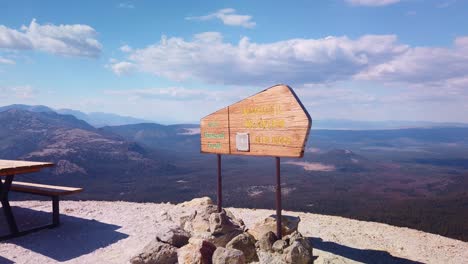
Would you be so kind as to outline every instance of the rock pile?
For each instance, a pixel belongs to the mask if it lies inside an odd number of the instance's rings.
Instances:
[[[158,234],[153,241],[146,245],[141,253],[130,259],[131,264],[149,264],[164,263],[171,264],[175,263],[188,264],[227,264],[266,263],[270,264],[281,263],[307,264],[313,263],[312,246],[307,238],[304,237],[297,231],[300,217],[284,216],[282,220],[282,229],[283,239],[278,239],[273,231],[276,230],[276,218],[271,216],[256,224],[251,229],[247,229],[242,219],[237,218],[227,210],[217,211],[217,207],[213,203],[209,197],[195,199],[178,205],[172,215],[178,215],[180,224],[158,230]]]

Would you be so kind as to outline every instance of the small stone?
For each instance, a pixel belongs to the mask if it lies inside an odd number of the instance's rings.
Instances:
[[[282,252],[283,254],[283,248],[284,250],[287,246],[288,248],[288,243],[284,240],[277,240],[277,242],[276,240],[272,246],[272,250],[281,254]]]
[[[210,205],[213,205],[213,201],[208,197],[202,197],[200,198],[195,198],[190,201],[184,202],[177,205],[180,207],[190,207],[188,208],[194,207]]]
[[[188,219],[184,219],[184,224],[182,228],[188,231],[193,235],[197,233],[207,232],[210,231],[210,223],[209,219],[212,213],[217,213],[217,207],[213,205],[208,205],[196,209],[190,216]],[[182,218],[181,221],[182,223]]]
[[[308,250],[312,252],[313,247],[312,246],[311,242],[300,233],[297,231],[296,231],[282,239],[288,241],[288,242],[289,245],[294,244],[292,243],[296,241],[299,242]]]
[[[223,209],[227,215],[231,220],[234,223],[239,226],[243,228],[245,227],[245,224],[242,219],[235,217],[235,215],[231,212],[228,210]]]
[[[313,259],[312,252],[306,248],[304,246],[300,241],[292,241],[290,246],[285,249],[284,248],[283,254],[283,258],[282,256],[284,262],[290,264],[308,264],[313,263]]]
[[[261,237],[259,241],[256,244],[256,245],[261,251],[270,252],[272,251],[272,247],[274,243],[277,239],[277,237],[273,232],[269,231]]]
[[[242,264],[246,263],[245,261],[245,257],[242,251],[235,249],[229,248],[231,249],[220,247],[218,247],[214,253],[213,256],[212,261],[213,259],[213,264]]]
[[[210,243],[211,242],[218,247],[226,247],[227,244],[234,238],[243,232],[241,229],[236,229],[228,233],[224,234],[211,235],[211,236],[209,239]]]
[[[239,229],[241,227],[237,225],[236,225],[226,213],[224,210],[223,212],[219,213],[212,213],[209,218],[209,220],[210,230],[213,235],[229,233],[235,229]]]
[[[130,259],[130,263],[135,264],[154,264],[163,263],[172,264],[177,263],[177,248],[169,244],[164,243],[156,240],[152,240],[149,244],[145,246],[141,253],[135,256]]]
[[[158,231],[157,239],[162,242],[167,243],[179,248],[187,244],[189,240],[190,236],[190,233],[177,226],[173,227],[167,227],[162,229]]]
[[[251,234],[247,233],[243,233],[233,238],[226,246],[226,248],[231,248],[236,249],[242,251],[245,257],[245,259],[246,263],[255,262],[259,261],[255,246],[256,241],[255,240]]]
[[[216,248],[213,244],[207,241],[200,239],[190,238],[188,242],[190,243],[177,250],[177,259],[179,264],[211,264],[212,262],[213,253],[215,252]],[[165,262],[160,262],[163,263]]]
[[[247,231],[253,235],[255,239],[259,240],[265,233],[270,232],[276,232],[276,216],[273,215],[266,218],[262,221],[255,224],[252,228]],[[285,236],[297,231],[300,220],[299,217],[290,216],[282,216],[282,235]]]

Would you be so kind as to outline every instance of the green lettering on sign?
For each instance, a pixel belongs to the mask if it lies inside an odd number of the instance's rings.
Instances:
[[[208,148],[217,149],[221,149],[222,146],[221,143],[208,143]]]
[[[224,135],[225,137],[224,133],[218,133],[220,134],[214,133],[205,132],[204,135],[205,138],[216,139],[224,139]]]

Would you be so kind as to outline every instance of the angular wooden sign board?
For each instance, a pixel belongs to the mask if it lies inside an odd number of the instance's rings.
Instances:
[[[310,116],[292,89],[286,85],[276,85],[225,108],[219,110],[201,119],[200,129],[201,137],[201,153],[228,154],[256,156],[291,157],[303,157],[305,147],[311,127],[311,120]]]

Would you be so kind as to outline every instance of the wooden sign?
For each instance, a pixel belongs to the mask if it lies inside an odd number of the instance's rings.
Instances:
[[[305,145],[311,128],[311,118],[306,110],[291,88],[285,85],[277,85],[263,91],[205,117],[201,121],[201,152],[205,153],[284,157],[303,157]]]

